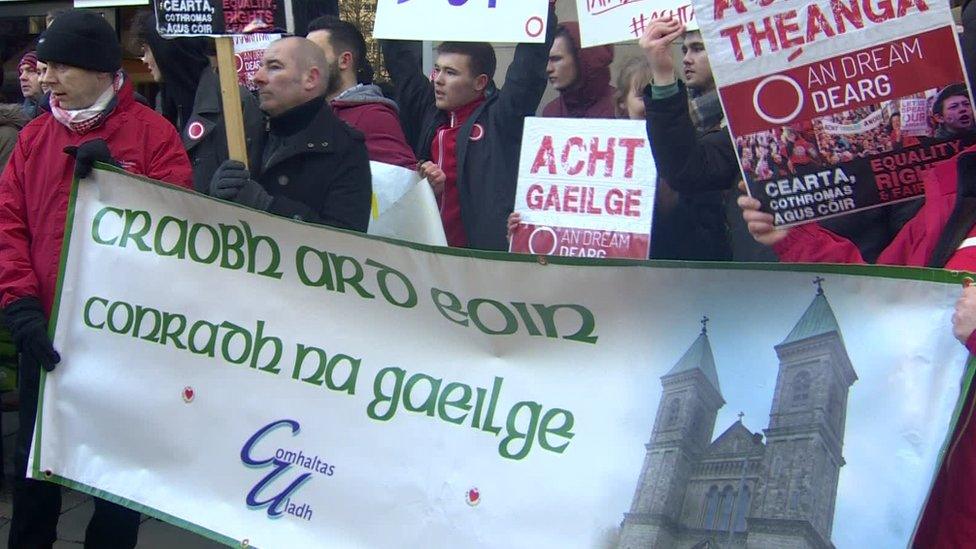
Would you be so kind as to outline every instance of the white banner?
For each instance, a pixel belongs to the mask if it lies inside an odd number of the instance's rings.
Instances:
[[[149,0],[74,0],[73,5],[74,8],[82,9],[86,9],[110,7],[133,6],[146,6],[150,4]]]
[[[827,119],[823,119],[819,121],[824,132],[833,135],[850,135],[859,134],[877,128],[883,121],[884,110],[877,110],[872,112],[861,120],[853,123],[838,123]]]
[[[593,257],[621,257],[644,259],[648,258],[657,174],[644,122],[633,120],[546,118],[529,117],[525,121],[514,210],[521,214],[521,222],[514,232],[511,243],[511,251],[536,254]]]
[[[642,36],[648,24],[655,19],[665,17],[675,18],[685,24],[687,30],[698,30],[698,25],[694,8],[689,0],[576,0],[580,27],[582,47],[589,47],[599,45],[636,40]]]
[[[439,246],[446,246],[447,242],[435,197],[427,180],[421,180],[417,172],[398,166],[377,162],[370,162],[373,196],[371,216],[367,234],[395,238],[417,243]]]
[[[280,218],[114,172],[97,170],[72,196],[63,270],[53,324],[62,364],[44,377],[30,474],[111,499],[231,545],[270,548],[333,547],[675,547],[655,524],[672,524],[671,536],[732,538],[750,546],[904,547],[923,504],[955,404],[965,352],[950,334],[950,315],[959,291],[958,277],[944,271],[817,266],[696,265],[594,262],[396,245],[350,233]]]
[[[378,0],[373,35],[377,39],[492,42],[540,43],[545,41],[549,0]]]

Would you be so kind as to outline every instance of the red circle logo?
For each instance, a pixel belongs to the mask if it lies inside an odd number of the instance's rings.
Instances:
[[[525,31],[528,36],[534,38],[540,36],[545,29],[545,22],[539,16],[532,16],[525,22]]]
[[[772,124],[783,124],[791,122],[802,111],[804,104],[803,88],[792,78],[784,75],[775,74],[766,77],[757,84],[753,92],[753,106],[760,118]]]
[[[196,140],[202,137],[205,131],[205,129],[202,123],[198,121],[193,121],[187,128],[187,134],[191,139]]]
[[[541,226],[535,228],[529,236],[528,246],[530,254],[539,255],[552,255],[556,250],[558,242],[557,234],[551,227]]]
[[[470,136],[470,141],[479,141],[483,138],[485,133],[484,128],[481,124],[477,123],[473,125],[472,130]]]

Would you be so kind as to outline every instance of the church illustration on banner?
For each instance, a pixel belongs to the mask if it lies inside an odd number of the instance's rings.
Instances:
[[[839,473],[846,462],[842,456],[849,389],[858,377],[852,367],[839,326],[818,278],[815,298],[786,337],[775,349],[780,363],[767,428],[754,434],[742,424],[742,416],[712,441],[718,410],[725,405],[707,332],[707,317],[702,320],[702,332],[683,356],[661,379],[663,390],[630,512],[624,515],[619,538],[619,549],[657,548],[678,549],[730,548],[763,549],[769,548],[830,549]]]

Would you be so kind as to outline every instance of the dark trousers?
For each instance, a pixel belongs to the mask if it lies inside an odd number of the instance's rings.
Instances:
[[[61,506],[61,487],[54,484],[25,478],[38,401],[39,379],[39,367],[22,360],[19,369],[19,392],[20,396],[19,427],[15,451],[15,472],[13,502],[13,513],[8,544],[8,549],[33,549],[50,548],[57,538],[57,527]],[[136,545],[140,520],[140,513],[95,497],[94,502],[95,512],[87,527],[84,548],[89,549],[131,549]]]

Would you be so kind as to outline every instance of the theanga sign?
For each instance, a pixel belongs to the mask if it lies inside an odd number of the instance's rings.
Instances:
[[[295,222],[112,171],[98,171],[75,187],[53,332],[64,362],[46,377],[29,474],[119,502],[227,544],[263,547],[689,547],[707,540],[760,548],[784,541],[822,547],[905,546],[925,497],[952,419],[966,353],[949,332],[949,313],[959,291],[955,277],[944,271],[841,267],[708,265],[507,255],[413,245]]]

